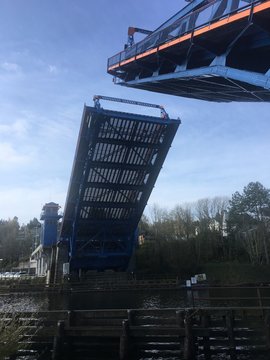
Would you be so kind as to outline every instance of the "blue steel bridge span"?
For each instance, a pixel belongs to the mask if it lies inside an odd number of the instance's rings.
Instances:
[[[154,117],[103,109],[97,101],[96,107],[85,106],[84,108],[66,202],[60,235],[60,244],[66,248],[65,260],[58,258],[59,262],[69,262],[70,271],[81,269],[90,270],[104,270],[108,269],[121,270],[126,270],[133,252],[137,239],[137,227],[142,214],[181,120],[171,120],[161,106],[163,117]]]
[[[108,59],[107,72],[114,76],[116,83],[124,86],[202,100],[223,102],[236,101],[270,101],[270,0],[194,0],[154,31],[140,31],[143,29],[130,28],[128,40],[124,50]],[[137,43],[134,42],[134,34],[137,31],[148,35],[143,40]]]

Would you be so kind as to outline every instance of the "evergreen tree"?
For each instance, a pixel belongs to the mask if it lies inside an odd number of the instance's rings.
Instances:
[[[269,248],[270,226],[270,190],[265,188],[260,182],[251,182],[244,188],[243,193],[235,192],[232,197],[230,204],[228,223],[230,234],[234,235],[235,239],[242,240],[250,257],[251,263],[265,263],[269,264]]]

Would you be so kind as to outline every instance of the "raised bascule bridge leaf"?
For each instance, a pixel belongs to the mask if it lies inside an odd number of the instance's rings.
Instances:
[[[66,258],[62,262],[68,262],[71,271],[80,269],[91,270],[126,270],[133,252],[137,239],[137,226],[165,159],[181,120],[169,119],[163,107],[150,104],[141,103],[120,99],[121,102],[135,103],[143,106],[159,107],[161,111],[161,117],[155,117],[104,109],[100,107],[98,100],[95,107],[84,106],[84,108],[66,202],[59,241],[67,250]],[[105,97],[107,99],[119,100]]]

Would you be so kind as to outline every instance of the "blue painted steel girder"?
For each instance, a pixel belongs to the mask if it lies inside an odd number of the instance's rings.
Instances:
[[[132,81],[123,85],[152,91],[161,92],[168,94],[192,98],[196,98],[201,100],[227,102],[234,101],[246,101],[250,102],[265,101],[270,101],[270,74],[261,74],[227,67],[225,66],[218,65],[207,67],[183,71]]]
[[[158,175],[180,122],[179,120],[174,120],[124,113],[85,106],[82,119],[71,177],[66,203],[60,236],[63,241],[69,241],[69,259],[72,271],[79,268],[100,270],[109,269],[123,269],[127,268],[137,237],[137,226]]]

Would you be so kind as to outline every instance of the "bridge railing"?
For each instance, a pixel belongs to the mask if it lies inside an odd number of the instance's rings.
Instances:
[[[250,2],[241,1],[233,1],[229,7],[228,4],[228,0],[216,0],[183,17],[178,18],[173,24],[160,30],[155,31],[151,34],[141,41],[111,57],[108,60],[108,71],[112,70],[114,66],[145,52],[165,43],[202,27],[210,24],[223,18],[235,13],[241,12],[257,4],[264,2],[266,0],[250,0]]]

